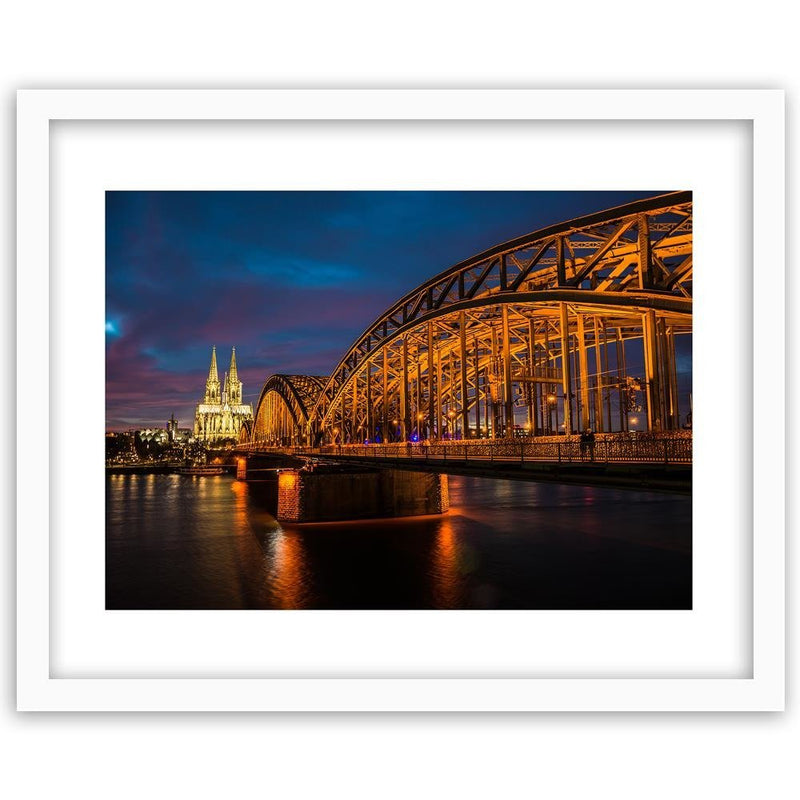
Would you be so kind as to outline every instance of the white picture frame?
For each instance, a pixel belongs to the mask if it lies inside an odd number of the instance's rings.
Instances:
[[[86,499],[64,488],[67,477],[53,444],[64,428],[54,423],[58,407],[74,402],[61,391],[70,381],[58,364],[59,306],[80,273],[59,271],[68,260],[59,248],[85,248],[87,263],[102,263],[102,237],[84,240],[62,226],[63,186],[56,135],[61,122],[99,123],[92,135],[103,137],[102,122],[117,121],[194,124],[264,122],[314,126],[335,120],[358,126],[379,121],[509,125],[534,122],[656,124],[728,122],[747,127],[749,147],[738,167],[752,207],[752,268],[752,352],[725,353],[751,370],[752,387],[770,386],[770,417],[784,420],[784,311],[773,299],[784,283],[784,99],[781,90],[580,91],[568,90],[191,90],[26,90],[18,93],[18,364],[17,701],[19,710],[114,711],[757,711],[784,709],[784,443],[782,437],[754,435],[758,422],[751,404],[736,405],[735,435],[718,436],[705,451],[696,425],[696,451],[710,453],[716,446],[720,462],[752,473],[752,519],[746,554],[747,569],[739,578],[750,599],[734,612],[736,623],[748,634],[731,640],[743,644],[745,670],[688,669],[669,676],[646,670],[582,675],[575,655],[565,655],[564,670],[529,676],[513,671],[481,675],[481,666],[448,675],[446,663],[428,673],[411,670],[318,674],[299,667],[264,677],[247,674],[232,677],[213,660],[188,674],[175,667],[136,678],[111,669],[101,661],[66,671],[53,662],[74,629],[61,625],[62,567],[92,577],[102,565],[102,535],[91,526],[91,559],[82,561],[53,533],[54,527],[79,524]],[[100,226],[98,189],[142,188],[116,183],[89,159],[73,165],[96,178],[90,194],[69,198]],[[103,305],[104,287],[89,279],[83,291],[90,322]],[[196,636],[221,613],[192,612],[180,622]],[[215,162],[199,169],[196,182],[173,188],[208,188],[209,174],[224,174],[224,165]],[[705,498],[705,530],[713,527],[713,504],[728,503],[723,485],[717,498]],[[87,351],[90,368],[102,374],[102,336]],[[286,636],[301,635],[308,618],[289,611]],[[89,599],[111,627],[126,624],[119,612],[105,612],[96,595]],[[297,174],[297,188],[318,187],[319,171]],[[104,636],[87,624],[85,633],[98,654]],[[416,188],[471,188],[469,173],[459,185],[430,183]],[[506,632],[527,623],[519,614],[503,618]],[[750,292],[746,274],[735,276],[740,300]],[[88,495],[102,499],[102,486],[89,482]],[[475,175],[488,174],[488,164],[474,164]],[[696,189],[682,184],[652,188]],[[730,439],[753,446],[733,447]]]

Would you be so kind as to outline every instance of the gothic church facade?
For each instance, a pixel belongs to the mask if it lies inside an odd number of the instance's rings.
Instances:
[[[230,439],[238,439],[242,424],[253,419],[253,406],[242,402],[242,383],[238,377],[235,350],[235,346],[232,350],[230,365],[221,388],[218,374],[215,347],[212,347],[212,357],[203,400],[196,406],[194,437],[200,441],[213,442]]]

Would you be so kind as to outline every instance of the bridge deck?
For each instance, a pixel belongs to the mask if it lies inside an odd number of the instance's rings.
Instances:
[[[382,446],[378,445],[312,448],[256,448],[251,445],[246,451],[252,455],[282,453],[302,457],[362,465],[383,465],[397,468],[473,476],[556,482],[638,489],[657,489],[689,493],[691,489],[691,456],[667,448],[632,451],[628,456],[609,447],[596,447],[593,460],[589,451],[583,454],[568,443],[549,452],[538,452],[529,446],[505,443],[501,446],[418,445],[411,447]]]

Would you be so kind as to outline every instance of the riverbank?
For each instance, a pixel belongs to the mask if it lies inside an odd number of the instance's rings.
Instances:
[[[106,475],[136,475],[159,474],[172,474],[185,467],[184,462],[169,462],[167,463],[138,464],[124,465],[114,465],[106,466]],[[213,466],[222,468],[226,473],[235,474],[236,468],[236,464],[222,464]]]

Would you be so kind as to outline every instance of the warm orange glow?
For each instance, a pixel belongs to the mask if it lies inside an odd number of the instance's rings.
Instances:
[[[296,472],[292,471],[283,471],[278,474],[279,487],[279,491],[281,490],[292,491],[296,486],[298,477]]]
[[[285,609],[291,609],[302,608],[305,603],[305,581],[307,573],[304,550],[301,537],[297,534],[279,529],[273,547],[274,568],[272,580],[272,587],[279,606]]]
[[[433,550],[433,566],[434,594],[438,608],[457,608],[461,581],[458,564],[458,547],[457,538],[452,521],[449,517],[445,516],[441,520],[437,533]]]

